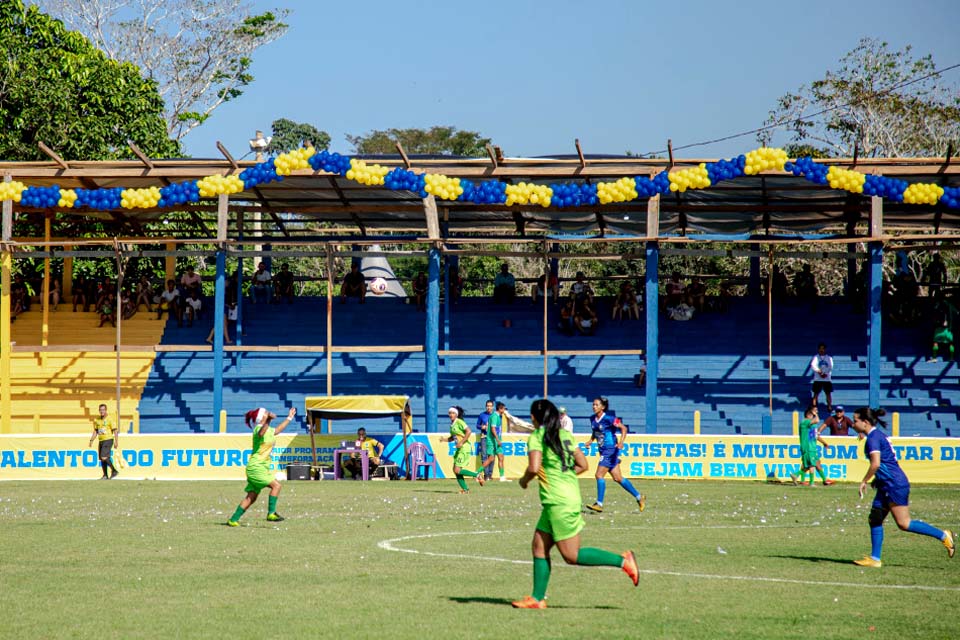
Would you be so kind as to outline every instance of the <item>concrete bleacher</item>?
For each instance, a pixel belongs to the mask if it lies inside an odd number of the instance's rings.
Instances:
[[[767,305],[759,301],[737,300],[729,313],[708,313],[685,323],[661,320],[658,433],[692,433],[694,411],[700,411],[703,434],[758,434],[768,407]],[[774,434],[791,433],[791,411],[800,410],[809,397],[810,379],[809,362],[820,340],[827,343],[836,363],[834,403],[852,408],[867,404],[866,334],[863,315],[854,315],[843,301],[824,300],[815,312],[805,307],[785,305],[774,308],[773,387]],[[903,435],[957,436],[960,373],[952,362],[927,363],[918,330],[884,328],[881,403],[889,411],[900,411]],[[304,396],[326,394],[325,354],[294,349],[282,351],[242,351],[226,353],[223,406],[228,414],[228,431],[245,431],[242,414],[254,406],[302,408]],[[214,432],[211,352],[159,352],[139,405],[142,432]],[[543,359],[538,356],[508,357],[467,355],[442,358],[439,367],[439,425],[446,426],[446,406],[463,405],[472,421],[489,396],[505,401],[513,414],[524,418],[529,402],[543,392]],[[604,394],[636,433],[645,431],[645,390],[633,384],[642,359],[635,355],[589,356],[552,356],[548,363],[549,396],[567,407],[579,429],[586,429],[591,397]],[[542,307],[523,299],[510,306],[494,306],[489,299],[466,298],[451,306],[448,326],[441,312],[441,348],[470,351],[537,350],[542,347]],[[332,362],[334,394],[379,393],[410,394],[418,429],[422,428],[424,355],[420,353],[334,353]],[[426,316],[400,300],[369,298],[366,305],[334,303],[333,340],[335,345],[422,345]],[[282,345],[317,346],[326,343],[326,299],[298,299],[295,304],[244,306],[244,350]],[[558,309],[549,307],[549,344],[555,350],[642,349],[645,345],[644,320],[604,321],[596,337],[564,336],[554,329]],[[203,344],[211,323],[202,317],[192,329],[167,321],[162,345]],[[366,425],[373,430],[391,430],[397,425],[388,420]],[[335,433],[355,430],[356,422],[334,423]],[[609,300],[598,303],[601,319],[609,318]]]

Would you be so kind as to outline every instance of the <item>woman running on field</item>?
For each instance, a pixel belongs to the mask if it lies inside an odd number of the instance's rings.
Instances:
[[[277,499],[281,490],[281,484],[270,470],[271,455],[276,437],[287,427],[296,413],[295,407],[289,410],[287,418],[275,428],[270,425],[270,421],[278,416],[262,407],[246,412],[245,420],[249,429],[253,422],[252,449],[246,469],[247,484],[245,488],[247,495],[240,503],[235,512],[227,522],[227,526],[238,527],[240,519],[246,511],[257,499],[262,489],[270,487],[267,521],[277,522],[285,519],[276,512]]]
[[[595,476],[597,484],[597,498],[594,504],[587,507],[595,512],[602,512],[606,486],[605,476],[609,473],[611,477],[636,499],[640,513],[645,510],[645,496],[639,493],[628,479],[623,477],[619,467],[619,460],[620,452],[624,445],[627,432],[627,428],[620,419],[607,414],[609,403],[606,397],[598,397],[593,400],[592,406],[594,414],[591,418],[591,425],[592,433],[590,441],[597,440],[599,449],[600,459]]]
[[[900,467],[894,450],[887,436],[875,426],[885,424],[880,419],[886,412],[882,409],[872,409],[863,406],[854,412],[853,428],[865,437],[864,453],[869,462],[869,467],[859,487],[859,492],[861,499],[867,490],[868,483],[877,489],[868,520],[870,526],[872,549],[871,554],[853,562],[860,566],[881,568],[881,553],[884,535],[883,522],[887,515],[892,512],[897,526],[904,531],[934,537],[942,542],[950,559],[955,555],[955,535],[948,530],[940,530],[922,521],[911,519],[909,508],[910,483]]]
[[[511,604],[516,608],[546,609],[545,595],[551,572],[550,551],[555,544],[566,563],[587,566],[606,566],[619,567],[630,577],[635,587],[640,579],[634,552],[627,551],[621,555],[596,548],[581,547],[580,532],[586,524],[581,512],[582,504],[577,475],[588,469],[587,461],[570,433],[561,428],[558,409],[548,399],[534,401],[530,410],[535,431],[528,437],[528,467],[518,483],[524,490],[534,478],[539,478],[539,493],[542,509],[532,540],[533,566],[533,593]]]
[[[464,476],[474,477],[482,487],[485,483],[482,469],[476,473],[465,468],[469,464],[473,457],[469,441],[471,430],[463,419],[464,413],[462,407],[451,406],[448,411],[451,422],[448,442],[456,442],[456,447],[453,459],[453,470],[460,488],[460,494],[469,492]]]

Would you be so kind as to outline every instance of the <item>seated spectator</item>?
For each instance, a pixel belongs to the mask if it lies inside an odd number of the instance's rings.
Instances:
[[[93,306],[93,311],[97,312],[97,302],[99,299],[102,292],[103,286],[95,277],[88,277],[85,281],[85,296],[88,304]],[[85,311],[89,310],[85,305]]]
[[[116,324],[116,298],[115,294],[111,292],[106,295],[98,309],[100,320],[98,327],[102,327],[108,320],[115,328]]]
[[[794,276],[793,285],[795,296],[802,301],[810,302],[815,311],[816,305],[818,295],[818,291],[814,275],[811,270],[810,263],[805,263],[801,271]]]
[[[357,432],[357,439],[354,444],[355,448],[363,451],[367,451],[368,455],[368,472],[372,475],[373,471],[381,464],[381,457],[384,447],[383,443],[371,438],[367,438],[365,429],[361,427]],[[362,478],[362,462],[360,453],[344,454],[341,464],[342,469],[350,472],[355,479]]]
[[[949,354],[949,358],[952,362],[955,353],[954,340],[950,328],[945,320],[934,329],[931,362],[936,362],[938,358],[938,354],[941,347],[945,348]]]
[[[504,262],[501,266],[500,272],[494,279],[493,285],[494,285],[493,299],[494,303],[512,304],[516,295],[516,286],[515,277],[509,271],[509,266]]]
[[[413,295],[416,305],[417,311],[425,311],[425,302],[428,290],[428,281],[424,272],[420,271],[417,276],[413,279],[412,284]]]
[[[613,320],[632,317],[639,320],[639,307],[637,303],[637,295],[632,286],[629,282],[625,282],[620,286],[620,291],[613,305],[612,318]]]
[[[185,272],[181,278],[181,289],[184,295],[189,297],[191,292],[196,291],[196,297],[198,298],[202,297],[201,280],[200,274],[196,273],[192,265],[188,265]]]
[[[536,283],[532,288],[532,297],[533,305],[537,303],[538,296],[552,296],[554,305],[559,302],[559,283],[558,278],[552,271],[549,277],[549,284],[545,287],[544,285],[547,280],[545,273],[540,275]]]
[[[233,343],[230,337],[230,326],[232,321],[235,330],[237,315],[236,304],[234,303],[230,305],[229,304],[225,314],[224,333],[224,345],[232,345]],[[215,333],[215,326],[212,326],[205,340],[208,343],[213,344],[213,341]]]
[[[686,291],[687,302],[700,314],[704,311],[706,304],[706,287],[700,277],[693,277],[691,282]]]
[[[570,297],[574,302],[576,306],[583,302],[593,303],[594,292],[589,284],[585,280],[585,273],[579,270],[576,274],[576,280],[572,283],[570,291]]]
[[[77,312],[77,306],[82,304],[84,312],[88,311],[89,303],[86,294],[87,285],[84,276],[81,275],[73,281],[71,292],[73,305],[73,312]]]
[[[260,262],[253,276],[253,302],[266,304],[269,299],[269,293],[272,282],[272,274],[266,267],[265,262]]]
[[[849,435],[849,430],[853,428],[852,420],[844,414],[844,409],[842,405],[838,405],[834,407],[834,414],[828,417],[818,429],[818,435],[822,433],[824,430],[829,428],[831,436],[845,436]]]
[[[16,274],[10,290],[12,298],[18,298],[23,313],[29,311],[31,302],[29,290],[21,274]]]
[[[147,276],[143,274],[138,283],[134,295],[134,301],[135,309],[139,310],[140,304],[145,304],[148,312],[152,312],[152,304],[154,296],[153,288]]]
[[[891,311],[889,315],[890,319],[897,324],[909,326],[914,324],[919,318],[920,311],[918,302],[919,292],[919,285],[911,271],[904,271],[895,276],[893,282],[893,291],[891,297]]]
[[[666,294],[666,305],[668,309],[678,306],[683,300],[686,288],[681,279],[681,275],[679,271],[674,271],[665,286]]]
[[[594,335],[598,322],[598,317],[589,301],[585,300],[581,304],[576,306],[574,316],[574,326],[581,335]]]
[[[927,295],[931,297],[939,297],[942,293],[942,287],[947,281],[947,270],[940,254],[935,252],[931,261],[924,270],[923,280],[927,287]]]
[[[788,294],[788,281],[786,276],[780,268],[779,265],[774,265],[772,277],[772,290],[773,298],[781,301],[785,300]]]
[[[158,305],[158,311],[157,318],[158,320],[162,318],[164,311],[168,312],[168,317],[171,316],[177,318],[178,326],[182,326],[182,311],[180,301],[180,293],[174,280],[171,279],[167,281],[167,288],[161,293]]]
[[[453,264],[448,268],[449,291],[450,303],[456,303],[462,295],[463,279],[460,275],[458,265]]]
[[[191,289],[184,303],[183,310],[189,326],[193,326],[194,319],[199,317],[202,309],[202,300],[199,298],[197,289]]]
[[[287,299],[288,304],[292,304],[294,296],[294,275],[290,270],[289,264],[285,263],[280,267],[282,268],[274,280],[274,298],[277,303],[283,298]]]
[[[99,284],[96,296],[96,310],[99,310],[107,301],[111,295],[116,297],[115,287],[112,281],[106,280]]]
[[[695,311],[694,307],[687,302],[686,299],[681,299],[680,303],[672,307],[668,307],[667,314],[669,319],[679,321],[688,321],[693,318]]]
[[[365,279],[360,270],[358,263],[352,263],[350,272],[344,276],[341,286],[340,295],[341,293],[341,303],[345,304],[348,297],[359,297],[361,305],[365,303],[365,297],[367,288]]]
[[[722,281],[720,285],[719,295],[716,302],[716,310],[723,313],[729,311],[734,294],[733,291],[733,284],[729,281]]]
[[[138,307],[134,300],[133,294],[128,290],[124,290],[121,297],[120,310],[121,308],[121,317],[125,320],[132,318],[137,313]]]
[[[226,284],[225,297],[225,301],[228,306],[237,304],[238,296],[238,275],[236,269],[228,278]]]
[[[573,335],[574,329],[573,320],[574,322],[574,304],[573,300],[567,300],[564,304],[560,311],[560,318],[557,326],[565,335]]]
[[[52,311],[56,311],[60,302],[62,299],[62,286],[60,280],[55,278],[52,282],[52,289],[49,294],[49,301]]]

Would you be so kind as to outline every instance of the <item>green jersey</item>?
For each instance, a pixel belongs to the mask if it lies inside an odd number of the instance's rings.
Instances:
[[[268,466],[270,462],[270,457],[276,436],[274,427],[267,427],[262,438],[260,435],[260,428],[255,428],[253,432],[252,443],[252,451],[247,466]]]
[[[466,433],[468,427],[462,419],[458,418],[451,423],[449,434],[453,437],[457,438],[458,442]],[[466,442],[462,443],[466,445]]]
[[[564,505],[579,510],[582,503],[578,479],[574,471],[576,445],[572,435],[564,430],[558,432],[565,454],[561,457],[544,443],[544,431],[542,427],[535,430],[529,437],[527,443],[528,451],[540,451],[542,455],[541,469],[538,475],[541,504],[545,506]]]
[[[799,426],[799,430],[801,453],[811,453],[817,451],[817,425],[814,420],[804,419]]]
[[[500,415],[495,412],[489,418],[487,426],[487,433],[486,437],[489,443],[493,443],[498,440],[502,432],[502,419]]]

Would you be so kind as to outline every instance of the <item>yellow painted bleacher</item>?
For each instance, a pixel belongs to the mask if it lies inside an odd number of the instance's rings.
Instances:
[[[59,311],[50,313],[49,350],[42,352],[30,348],[41,344],[42,313],[38,306],[18,318],[11,328],[15,346],[11,355],[11,429],[13,433],[82,433],[90,431],[100,403],[108,404],[110,415],[116,416],[116,353],[112,348],[116,334],[113,326],[97,327],[99,319],[95,313],[72,312],[69,305],[61,305]],[[153,346],[160,342],[165,323],[146,313],[140,313],[122,324],[122,348],[120,366],[121,405],[120,426],[123,432],[127,430],[146,384],[155,357]]]

